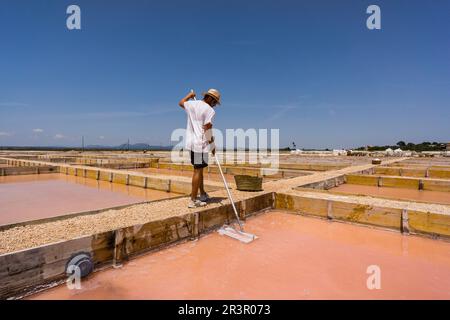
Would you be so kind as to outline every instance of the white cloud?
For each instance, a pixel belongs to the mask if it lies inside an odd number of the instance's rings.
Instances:
[[[33,128],[33,132],[37,133],[41,133],[45,131],[44,130],[39,128],[35,128],[34,130]]]
[[[61,134],[56,134],[54,137],[54,139],[61,139],[65,138],[65,136]]]
[[[99,139],[103,140],[105,137],[103,136],[99,136]]]
[[[0,136],[11,136],[11,133],[5,132],[0,132]]]

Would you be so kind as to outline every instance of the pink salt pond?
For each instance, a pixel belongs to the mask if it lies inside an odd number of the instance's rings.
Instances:
[[[94,273],[81,283],[82,289],[69,290],[65,284],[31,297],[35,299],[450,299],[450,243],[413,236],[405,236],[394,232],[300,216],[278,211],[272,211],[246,220],[246,231],[257,234],[260,238],[248,245],[212,232],[196,241],[190,241],[131,260],[120,269],[108,269]],[[373,281],[374,268],[380,271],[378,281]],[[379,289],[373,287],[373,283],[381,285]]]
[[[5,176],[0,177],[0,225],[9,224],[64,215],[76,212],[94,210],[116,206],[136,203],[148,200],[154,200],[178,196],[178,194],[112,183],[79,177],[56,174],[41,174],[39,175]]]

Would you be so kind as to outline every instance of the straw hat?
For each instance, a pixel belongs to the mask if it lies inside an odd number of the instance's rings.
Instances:
[[[220,100],[221,96],[219,91],[215,89],[210,88],[207,92],[203,92],[204,97],[205,96],[208,95],[212,97],[216,100],[219,105],[220,105]]]

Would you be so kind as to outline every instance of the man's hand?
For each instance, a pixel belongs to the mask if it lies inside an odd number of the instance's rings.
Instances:
[[[212,129],[212,124],[210,123],[206,123],[208,124],[203,125],[203,129],[205,132],[211,129]]]
[[[191,90],[187,96],[188,97],[187,101],[188,100],[195,98],[196,96],[195,92],[192,90]]]
[[[216,148],[215,150],[215,146],[211,151],[212,155],[215,156]]]
[[[179,101],[179,106],[184,109],[184,103],[189,100],[195,98],[196,96],[195,92],[193,90],[189,92],[184,98]]]

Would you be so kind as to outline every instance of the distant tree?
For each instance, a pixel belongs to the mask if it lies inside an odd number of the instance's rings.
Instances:
[[[411,143],[408,143],[405,147],[409,150],[415,150],[416,148],[415,149],[415,144]]]
[[[424,142],[419,144],[409,143],[405,143],[404,141],[400,141],[395,145],[391,146],[387,145],[383,146],[368,146],[368,150],[371,151],[383,151],[387,149],[388,148],[394,149],[398,147],[399,147],[404,150],[408,150],[420,152],[423,151],[441,151],[446,149],[446,143],[439,143],[435,142],[432,144],[429,142]],[[365,150],[365,147],[360,147],[355,150]]]

